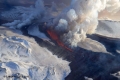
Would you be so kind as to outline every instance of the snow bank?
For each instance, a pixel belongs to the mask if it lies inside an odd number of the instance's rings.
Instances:
[[[34,40],[34,39],[29,38],[12,32],[12,30],[2,27],[0,27],[0,71],[0,79],[3,80],[11,80],[19,78],[23,80],[57,80],[64,80],[65,78],[70,72],[69,62],[61,59],[54,55],[48,50],[45,48],[40,47]]]

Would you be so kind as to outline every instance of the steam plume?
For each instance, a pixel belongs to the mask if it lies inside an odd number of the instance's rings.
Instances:
[[[118,0],[72,0],[70,5],[62,11],[61,12],[60,14],[58,13],[55,7],[56,6],[55,3],[51,3],[53,4],[51,8],[48,8],[44,7],[44,4],[42,0],[37,0],[35,6],[36,7],[32,7],[32,6],[28,8],[24,7],[16,7],[15,10],[11,10],[12,12],[14,11],[14,14],[21,14],[19,19],[15,20],[11,23],[2,24],[4,25],[16,28],[20,28],[26,26],[24,25],[29,25],[35,22],[37,23],[35,24],[40,24],[42,22],[47,22],[48,29],[50,27],[48,26],[53,26],[54,30],[60,34],[62,34],[61,36],[63,41],[68,45],[70,45],[72,47],[77,46],[77,43],[84,40],[86,38],[86,34],[93,34],[95,31],[97,27],[98,23],[98,16],[100,11],[106,10],[111,13],[114,14],[120,11],[120,1]],[[5,12],[3,12],[2,15],[3,16],[5,17]],[[54,16],[53,12],[57,12],[55,14]],[[52,22],[51,20],[52,18]]]

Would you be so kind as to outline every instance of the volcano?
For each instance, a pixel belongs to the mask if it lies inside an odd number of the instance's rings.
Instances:
[[[119,33],[120,27],[120,20],[119,16],[120,10],[120,1],[118,0],[65,0],[67,1],[61,0],[62,1],[54,0],[25,0],[20,0],[16,1],[12,0],[1,0],[0,3],[0,43],[0,80],[19,80],[17,79],[24,80],[119,80],[120,78],[120,31]]]

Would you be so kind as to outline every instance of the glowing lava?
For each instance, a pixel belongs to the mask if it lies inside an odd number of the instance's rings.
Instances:
[[[66,49],[67,50],[72,51],[70,52],[74,51],[63,44],[65,43],[62,43],[62,40],[61,42],[57,34],[52,30],[47,30],[47,32],[52,39],[57,42],[58,45]]]

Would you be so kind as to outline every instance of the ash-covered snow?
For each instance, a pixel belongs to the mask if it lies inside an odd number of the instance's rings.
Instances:
[[[35,42],[33,38],[29,38],[14,32],[8,28],[0,27],[0,80],[17,80],[19,78],[21,80],[64,80],[65,78],[70,72],[69,62],[61,59],[54,55],[48,50],[45,48],[41,47]]]
[[[102,20],[104,21],[99,21],[99,24],[96,30],[95,34],[97,34],[108,37],[115,38],[120,38],[120,22],[119,21],[117,22],[112,21],[108,21]]]
[[[85,80],[94,80],[91,78],[85,77]]]

